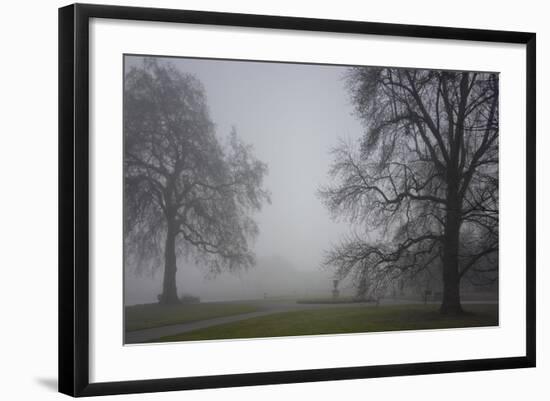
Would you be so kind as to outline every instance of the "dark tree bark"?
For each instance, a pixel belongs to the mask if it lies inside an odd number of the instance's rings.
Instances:
[[[168,225],[168,228],[166,236],[165,249],[165,258],[163,284],[163,291],[160,296],[159,303],[164,304],[175,304],[179,303],[179,299],[176,284],[177,265],[176,252],[176,234],[173,223]]]
[[[460,298],[459,254],[460,210],[460,203],[455,185],[455,189],[449,191],[449,195],[447,201],[448,208],[446,214],[445,229],[443,241],[443,261],[442,265],[443,273],[443,297],[440,309],[442,314],[458,314],[462,313]]]

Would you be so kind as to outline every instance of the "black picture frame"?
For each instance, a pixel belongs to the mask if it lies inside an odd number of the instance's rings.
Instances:
[[[534,367],[536,362],[536,320],[535,265],[536,215],[535,183],[536,79],[536,37],[534,33],[424,26],[244,14],[79,4],[74,4],[59,9],[59,341],[59,391],[72,396],[86,396],[242,386],[410,375]],[[526,149],[527,153],[526,178],[526,254],[526,352],[524,356],[515,357],[388,365],[253,373],[93,383],[89,379],[89,191],[89,133],[88,98],[90,91],[88,79],[89,43],[89,22],[91,18],[170,22],[179,23],[361,34],[523,44],[526,48]]]

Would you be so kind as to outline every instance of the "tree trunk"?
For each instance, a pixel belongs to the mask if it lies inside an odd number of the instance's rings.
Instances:
[[[164,304],[178,304],[179,302],[176,285],[176,275],[177,269],[175,247],[176,234],[174,229],[169,224],[167,232],[165,247],[165,264],[163,286],[163,291],[159,298],[159,303]]]
[[[457,192],[451,188],[448,192],[447,202],[447,211],[445,227],[443,254],[443,298],[440,310],[442,314],[454,315],[463,313],[460,300],[460,282],[458,258],[459,244],[460,218],[460,203]]]

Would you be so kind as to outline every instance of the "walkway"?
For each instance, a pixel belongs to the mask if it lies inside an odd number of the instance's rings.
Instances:
[[[278,302],[262,301],[260,306],[261,310],[254,312],[191,322],[127,332],[125,336],[125,344],[134,344],[148,342],[164,337],[192,331],[205,328],[249,319],[273,314],[301,310],[306,310],[326,308],[353,307],[372,307],[377,304],[371,303],[351,303],[329,304],[301,304],[294,302]],[[384,299],[380,304],[421,304],[422,302],[407,300],[388,300]],[[479,302],[463,301],[462,304],[475,304]],[[498,303],[493,301],[486,301],[478,303]],[[440,301],[427,303],[439,303]]]
[[[215,326],[268,315],[299,310],[305,310],[325,308],[344,307],[355,307],[371,305],[374,304],[358,303],[326,304],[299,304],[295,302],[262,302],[260,311],[243,314],[222,317],[179,324],[127,332],[125,336],[125,344],[133,344],[147,342],[158,339],[165,336],[175,335],[209,327]]]

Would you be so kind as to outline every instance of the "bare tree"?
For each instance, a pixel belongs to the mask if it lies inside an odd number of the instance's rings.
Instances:
[[[338,276],[354,274],[382,284],[427,269],[442,268],[443,296],[441,312],[445,314],[461,313],[460,280],[469,271],[496,273],[498,264],[498,75],[493,73],[460,72],[390,68],[361,67],[350,69],[347,79],[352,100],[365,128],[365,133],[359,144],[343,142],[333,150],[334,161],[330,173],[332,183],[320,190],[320,195],[335,217],[344,217],[354,224],[356,231],[326,254],[325,264],[336,267]]]
[[[214,126],[209,117],[204,89],[199,80],[191,75],[182,73],[169,63],[160,63],[153,59],[145,59],[141,67],[133,67],[126,73],[124,87],[124,188],[125,210],[125,262],[142,270],[148,262],[157,267],[164,260],[163,293],[158,297],[161,303],[177,303],[176,275],[178,255],[192,256],[197,263],[207,266],[210,272],[217,273],[224,269],[231,271],[252,266],[256,262],[248,243],[258,234],[258,228],[250,214],[260,209],[264,202],[269,202],[269,193],[261,186],[268,167],[253,156],[251,147],[241,142],[234,129],[225,146],[216,138]]]

